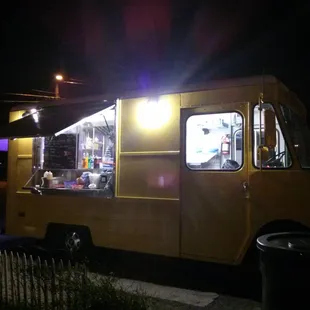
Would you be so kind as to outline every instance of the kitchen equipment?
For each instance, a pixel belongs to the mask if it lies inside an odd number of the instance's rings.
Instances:
[[[92,186],[91,188],[97,188],[99,187],[100,175],[101,174],[93,173],[91,174],[89,174],[89,176],[90,184],[94,184],[95,186],[96,187]]]
[[[99,180],[98,188],[100,189],[104,189],[108,181],[108,175],[105,173],[101,173]]]
[[[51,180],[53,177],[53,173],[50,171],[45,171],[44,175],[43,176],[43,177],[49,179],[47,180]]]
[[[43,188],[50,188],[50,186],[51,180],[50,180],[46,177],[42,177],[41,180],[42,181],[41,186]]]

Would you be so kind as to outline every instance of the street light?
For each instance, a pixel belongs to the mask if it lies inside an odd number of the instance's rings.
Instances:
[[[59,83],[73,84],[76,85],[83,85],[84,83],[83,81],[79,80],[75,80],[71,79],[69,80],[65,79],[63,75],[59,74],[56,74],[55,77],[55,95],[56,99],[60,99],[59,88]]]
[[[58,73],[55,77],[56,80],[58,81],[62,81],[63,80],[63,76],[59,74]]]
[[[55,95],[56,99],[59,99],[60,98],[59,93],[59,82],[63,81],[63,79],[64,79],[62,75],[58,74],[56,75],[55,76],[55,81],[56,79],[55,88]]]

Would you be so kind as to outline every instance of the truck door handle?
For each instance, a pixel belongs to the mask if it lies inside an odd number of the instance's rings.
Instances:
[[[247,192],[249,187],[247,182],[245,180],[242,184],[243,190],[245,192]]]

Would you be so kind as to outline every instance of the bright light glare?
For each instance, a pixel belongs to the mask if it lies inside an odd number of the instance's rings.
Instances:
[[[55,79],[58,81],[63,81],[63,76],[58,74],[58,75],[55,76]]]
[[[110,107],[109,107],[94,114],[88,117],[82,119],[76,123],[56,133],[55,132],[55,136],[59,136],[59,135],[64,133],[86,122],[94,122],[94,120],[98,119],[103,120],[103,114],[106,118],[108,122],[108,117],[106,116],[110,114],[110,118],[113,113],[114,115],[114,111],[113,110],[111,115],[110,112],[111,114],[110,110],[114,108],[116,106],[114,105]]]
[[[37,109],[34,109],[34,108],[30,110],[30,112],[36,124],[37,123],[39,122],[39,118]]]
[[[171,117],[172,113],[172,108],[170,103],[164,100],[155,101],[151,100],[153,101],[142,102],[138,105],[137,116],[137,120],[141,126],[146,129],[159,129],[169,121]]]

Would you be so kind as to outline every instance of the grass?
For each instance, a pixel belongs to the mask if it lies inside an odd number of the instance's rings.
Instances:
[[[91,309],[95,310],[99,309],[116,310],[122,309],[127,310],[147,310],[151,305],[151,299],[141,291],[137,291],[133,293],[128,293],[122,287],[118,285],[118,281],[112,277],[100,277],[98,276],[94,279],[88,279],[86,281],[75,282],[72,288],[73,297],[73,304],[71,309]]]
[[[47,310],[62,310],[66,309],[71,310],[146,310],[154,307],[154,299],[148,296],[142,290],[137,290],[132,293],[127,292],[120,284],[116,278],[112,276],[101,276],[87,273],[85,266],[79,266],[81,267],[69,269],[65,267],[56,270],[49,267],[36,273],[36,268],[28,268],[19,273],[21,279],[26,279],[30,288],[29,295],[32,298],[27,301],[32,305],[26,305],[22,303],[15,305],[10,300],[7,305],[0,303],[0,309],[7,310]],[[39,289],[41,294],[41,304],[37,298]],[[47,308],[43,301],[44,297],[47,301]]]

